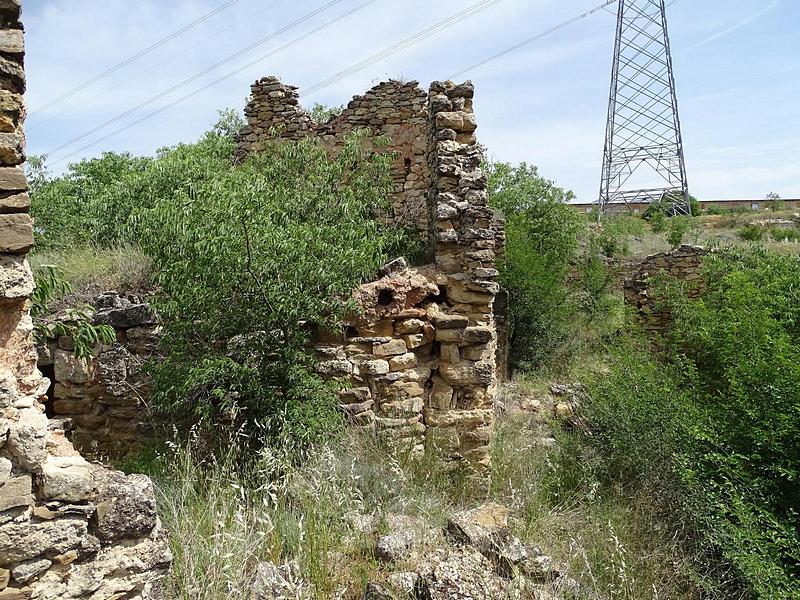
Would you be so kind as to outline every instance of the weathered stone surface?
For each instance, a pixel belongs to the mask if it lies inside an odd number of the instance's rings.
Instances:
[[[24,212],[28,210],[30,206],[30,196],[26,193],[16,193],[4,197],[0,197],[0,213],[19,212]]]
[[[0,511],[4,511],[13,508],[21,506],[28,506],[33,504],[32,483],[31,476],[27,474],[16,477],[9,477],[7,473],[3,482],[0,486]],[[4,459],[8,464],[8,470],[10,474],[10,462]]]
[[[126,475],[121,472],[102,468],[94,468],[92,474],[94,481],[94,492],[90,499],[97,507],[97,521],[94,533],[102,542],[110,542],[147,535],[156,527],[157,521],[155,494],[152,483],[149,478],[143,475]]]
[[[5,449],[21,467],[37,472],[46,458],[46,438],[48,426],[47,417],[37,409],[28,408],[19,411],[17,421],[11,422]]]
[[[18,54],[24,52],[24,42],[22,30],[16,29],[0,29],[0,52]]]
[[[94,368],[94,362],[90,359],[76,357],[73,352],[61,349],[57,349],[54,354],[54,370],[56,380],[60,382],[66,382],[78,384],[83,384],[87,383],[93,378]]]
[[[33,236],[32,222],[30,216],[24,213],[16,213],[14,214],[0,214],[0,230],[3,234],[0,237],[0,253],[23,254],[32,248],[34,243]]]
[[[33,277],[32,273],[27,261],[24,256],[16,255],[0,255],[0,299],[5,300],[17,300],[26,298],[32,294],[34,286]]]
[[[51,555],[59,554],[79,546],[83,537],[87,534],[88,528],[84,518],[67,516],[55,520],[36,523],[16,523],[6,524],[0,527],[0,565],[27,560],[46,554]]]
[[[57,500],[69,502],[80,502],[91,497],[94,485],[90,464],[80,456],[57,456],[49,455],[42,466],[40,497],[46,500]]]
[[[5,191],[16,192],[28,190],[27,180],[22,169],[16,166],[10,167],[0,167],[0,191]]]
[[[101,309],[96,312],[93,319],[95,324],[103,324],[108,325],[117,329],[124,329],[149,325],[153,325],[156,321],[155,316],[148,304],[132,304],[119,308],[111,308]]]

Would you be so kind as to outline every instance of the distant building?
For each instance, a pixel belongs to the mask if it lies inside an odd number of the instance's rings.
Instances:
[[[731,200],[700,200],[700,204],[703,210],[707,210],[711,208],[733,209],[757,211],[769,210],[769,199],[755,199],[751,200],[739,199]],[[623,203],[607,205],[606,209],[613,214],[624,212],[631,212],[634,214],[639,214],[645,212],[649,205],[647,202],[634,202],[627,205]],[[586,213],[591,213],[597,206],[596,202],[590,203],[570,203],[576,210]],[[793,210],[800,209],[800,199],[781,199],[784,210]]]

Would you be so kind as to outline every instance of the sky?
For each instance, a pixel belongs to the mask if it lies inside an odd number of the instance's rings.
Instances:
[[[277,75],[286,83],[299,85],[302,103],[338,106],[384,79],[419,80],[424,87],[597,6],[601,0],[438,0],[61,0],[23,0],[27,52],[28,154],[48,154],[51,171],[61,173],[68,163],[109,150],[149,154],[162,147],[197,139],[216,119],[218,109],[244,109],[251,82],[265,75]],[[701,199],[763,198],[769,192],[800,199],[800,0],[676,0],[667,9],[690,192]],[[496,160],[535,163],[543,175],[574,191],[580,201],[595,201],[598,194],[616,18],[614,5],[459,77],[474,81],[479,140]],[[302,91],[475,4],[485,8],[443,30],[309,95]],[[217,9],[221,10],[148,52],[141,52]],[[57,103],[52,102],[93,79],[99,79]]]

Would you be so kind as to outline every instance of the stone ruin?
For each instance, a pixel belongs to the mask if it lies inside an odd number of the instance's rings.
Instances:
[[[667,329],[671,321],[671,316],[668,310],[661,306],[661,300],[652,285],[652,278],[658,275],[667,275],[684,283],[684,292],[691,298],[699,297],[703,292],[703,283],[701,272],[703,258],[710,252],[707,248],[685,244],[674,250],[650,255],[637,265],[635,272],[625,278],[623,286],[625,303],[634,308],[644,329],[649,332],[661,332]]]
[[[130,476],[87,462],[66,438],[59,421],[48,421],[44,404],[49,382],[38,372],[30,308],[34,280],[25,256],[34,243],[26,178],[23,170],[25,141],[23,124],[25,113],[23,94],[25,90],[23,27],[21,21],[21,0],[0,0],[0,600],[78,600],[143,599],[160,597],[159,584],[167,572],[171,559],[165,535],[156,516],[153,485],[146,476]]]
[[[93,323],[113,327],[117,341],[107,346],[100,344],[90,358],[79,358],[74,355],[72,339],[66,336],[49,335],[37,344],[39,370],[50,379],[51,385],[45,405],[47,414],[61,423],[69,438],[83,455],[105,460],[123,457],[140,449],[155,438],[155,418],[151,413],[150,400],[153,383],[144,368],[147,361],[156,355],[160,341],[160,327],[149,305],[136,296],[127,297],[111,291],[100,294],[93,302]]]
[[[297,88],[282,84],[276,77],[266,77],[251,85],[252,96],[244,112],[249,123],[240,133],[236,152],[239,159],[260,150],[275,136],[294,141],[307,137],[317,137],[330,153],[335,153],[346,135],[356,129],[367,129],[374,136],[388,136],[388,147],[376,150],[394,152],[392,210],[384,217],[390,225],[414,228],[428,245],[433,263],[413,268],[400,258],[385,267],[379,279],[361,286],[353,293],[359,309],[338,332],[318,335],[315,344],[319,357],[319,373],[342,380],[346,387],[340,394],[342,408],[356,425],[372,429],[393,440],[396,447],[420,453],[427,445],[439,451],[456,466],[463,465],[475,474],[485,472],[489,465],[489,446],[498,380],[498,335],[494,308],[499,289],[495,264],[505,245],[503,219],[488,207],[487,178],[480,170],[481,150],[474,135],[477,126],[473,110],[474,89],[471,83],[433,82],[427,94],[414,82],[386,81],[350,101],[341,114],[319,124],[300,106]]]

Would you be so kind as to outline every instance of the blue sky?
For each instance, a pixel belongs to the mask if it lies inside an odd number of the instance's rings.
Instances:
[[[27,45],[28,153],[51,153],[54,172],[64,168],[63,156],[73,160],[111,150],[151,154],[156,148],[197,138],[215,119],[217,108],[243,108],[253,80],[272,73],[304,89],[473,4],[479,0],[376,0],[335,24],[167,110],[101,142],[104,137],[360,5],[366,0],[341,0],[304,23],[57,153],[52,150],[297,20],[332,0],[239,0],[201,24],[59,104],[37,113],[40,107],[223,4],[225,0],[23,0]],[[677,0],[668,11],[690,189],[698,198],[760,198],[773,190],[785,197],[800,197],[800,0]],[[597,199],[615,22],[613,6],[464,76],[475,81],[479,139],[497,160],[534,162],[546,176],[575,191],[581,201]],[[300,96],[305,104],[341,105],[384,78],[418,79],[424,87],[517,42],[597,6],[601,0],[500,0],[479,13],[411,47],[311,95]]]

